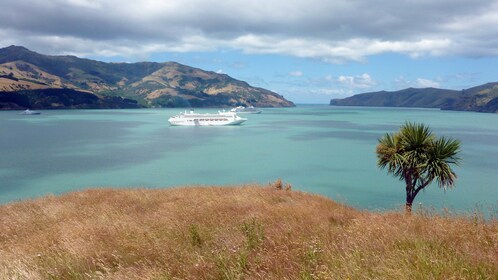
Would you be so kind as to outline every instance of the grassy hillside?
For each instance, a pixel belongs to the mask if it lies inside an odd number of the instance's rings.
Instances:
[[[195,187],[159,190],[113,190],[109,189],[89,190],[0,206],[0,279],[331,279],[498,279],[498,222],[494,220],[485,222],[478,217],[445,217],[420,213],[409,217],[397,212],[377,213],[359,211],[319,196],[271,187],[246,186],[242,187]]]
[[[483,85],[478,86],[460,91],[434,88],[410,88],[397,91],[384,91],[363,93],[342,99],[334,99],[330,101],[330,105],[349,106],[369,106],[392,107],[407,107],[430,108],[440,108],[444,110],[473,111],[494,113],[498,112],[498,83],[488,83]]]
[[[131,108],[141,108],[137,101],[116,96],[97,96],[88,92],[77,91],[72,89],[56,88],[46,88],[48,89],[26,90],[21,90],[17,92],[0,92],[0,110],[4,109],[17,109],[21,110],[26,108],[35,109],[108,109]]]
[[[264,89],[251,86],[245,82],[237,80],[227,75],[203,70],[173,62],[108,63],[71,56],[51,56],[39,54],[23,47],[12,46],[5,48],[0,48],[0,92],[20,94],[29,97],[27,91],[40,95],[40,90],[53,89],[67,89],[94,94],[97,98],[102,99],[109,97],[135,100],[141,107],[226,107],[244,105],[251,105],[261,107],[289,107],[295,105],[277,93]],[[103,108],[107,103],[111,109],[120,104],[115,102],[108,103],[104,100],[99,103],[100,107],[91,102],[85,107]],[[9,109],[14,109],[22,106],[16,103],[5,103],[0,101],[0,108]],[[64,108],[75,108],[74,103]],[[124,108],[129,108],[127,102],[123,102]],[[57,104],[64,104],[58,100],[53,101]],[[49,106],[40,108],[50,109],[55,107]],[[43,104],[35,100],[31,103]]]
[[[469,111],[485,112],[498,113],[498,83],[489,83],[482,85],[463,90],[462,93],[462,98],[453,104],[448,104],[440,108],[445,109],[455,109]]]
[[[335,99],[331,101],[330,105],[353,106],[371,106],[394,107],[405,107],[436,108],[440,108],[442,104],[444,104],[459,99],[460,91],[444,90],[433,88],[420,89],[414,88],[409,88],[403,90],[392,92],[384,91],[359,94],[343,99]]]

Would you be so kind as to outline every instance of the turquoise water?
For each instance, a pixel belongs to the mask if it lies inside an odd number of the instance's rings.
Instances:
[[[476,207],[487,213],[496,213],[498,200],[498,115],[464,112],[454,112],[425,109],[401,109],[334,107],[324,106],[300,106],[296,108],[266,109],[260,115],[248,115],[249,120],[240,126],[218,127],[170,127],[167,122],[168,117],[182,111],[178,109],[129,110],[76,110],[44,111],[40,116],[26,116],[10,111],[0,113],[0,203],[93,187],[135,187],[162,188],[185,185],[229,185],[249,183],[267,183],[278,178],[293,185],[292,189],[321,194],[359,208],[381,210],[402,207],[405,197],[403,183],[376,167],[375,145],[383,133],[395,131],[406,121],[423,122],[431,126],[436,134],[461,139],[463,164],[455,169],[459,177],[455,189],[444,192],[433,184],[417,196],[415,203],[439,209],[448,208],[454,211],[472,212]],[[205,109],[198,112],[210,112],[217,111]]]

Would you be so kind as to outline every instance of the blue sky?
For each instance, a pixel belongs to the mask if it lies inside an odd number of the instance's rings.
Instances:
[[[333,98],[341,98],[362,92],[386,90],[397,90],[409,87],[438,87],[458,90],[490,82],[498,81],[498,58],[494,57],[469,58],[461,57],[435,57],[411,58],[405,55],[392,53],[370,56],[365,62],[350,62],[342,64],[333,64],[314,59],[299,58],[283,55],[254,55],[242,54],[236,51],[227,51],[223,52],[187,53],[164,53],[151,55],[151,60],[158,61],[174,61],[211,71],[226,73],[235,78],[247,81],[252,85],[272,90],[297,103],[310,103],[314,104],[327,103]]]
[[[62,55],[69,54],[109,62],[174,61],[207,70],[224,73],[253,85],[275,91],[296,103],[327,103],[333,98],[343,98],[357,93],[382,90],[395,90],[411,87],[433,87],[460,89],[498,81],[498,0],[420,0],[416,1],[406,0],[249,0],[143,0],[139,1],[123,0],[0,0],[0,47],[19,45],[43,54]]]

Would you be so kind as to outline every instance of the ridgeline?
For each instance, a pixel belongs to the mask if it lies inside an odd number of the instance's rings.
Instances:
[[[226,75],[191,67],[174,62],[157,63],[153,62],[125,63],[108,63],[71,56],[51,56],[39,54],[23,47],[11,46],[0,50],[0,109],[60,109],[83,108],[133,108],[156,107],[231,107],[240,105],[262,107],[290,107],[295,105],[277,93],[261,88],[253,87],[243,81],[237,80]]]
[[[334,99],[330,101],[330,105],[345,106],[365,106],[388,107],[408,107],[431,108],[439,108],[443,110],[469,111],[495,113],[498,113],[498,82],[481,85],[460,91],[434,88],[410,88],[393,92],[384,91],[364,93],[341,99]]]

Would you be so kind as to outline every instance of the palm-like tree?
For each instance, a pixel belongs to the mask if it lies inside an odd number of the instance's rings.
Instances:
[[[407,122],[401,127],[399,131],[391,134],[387,133],[380,139],[376,150],[378,159],[378,166],[381,168],[387,168],[388,172],[406,183],[406,212],[411,213],[412,204],[417,194],[435,179],[440,187],[445,189],[453,187],[457,176],[451,168],[451,164],[459,165],[460,158],[457,156],[460,150],[460,141],[443,137],[437,138],[428,127],[423,124],[419,124]]]

